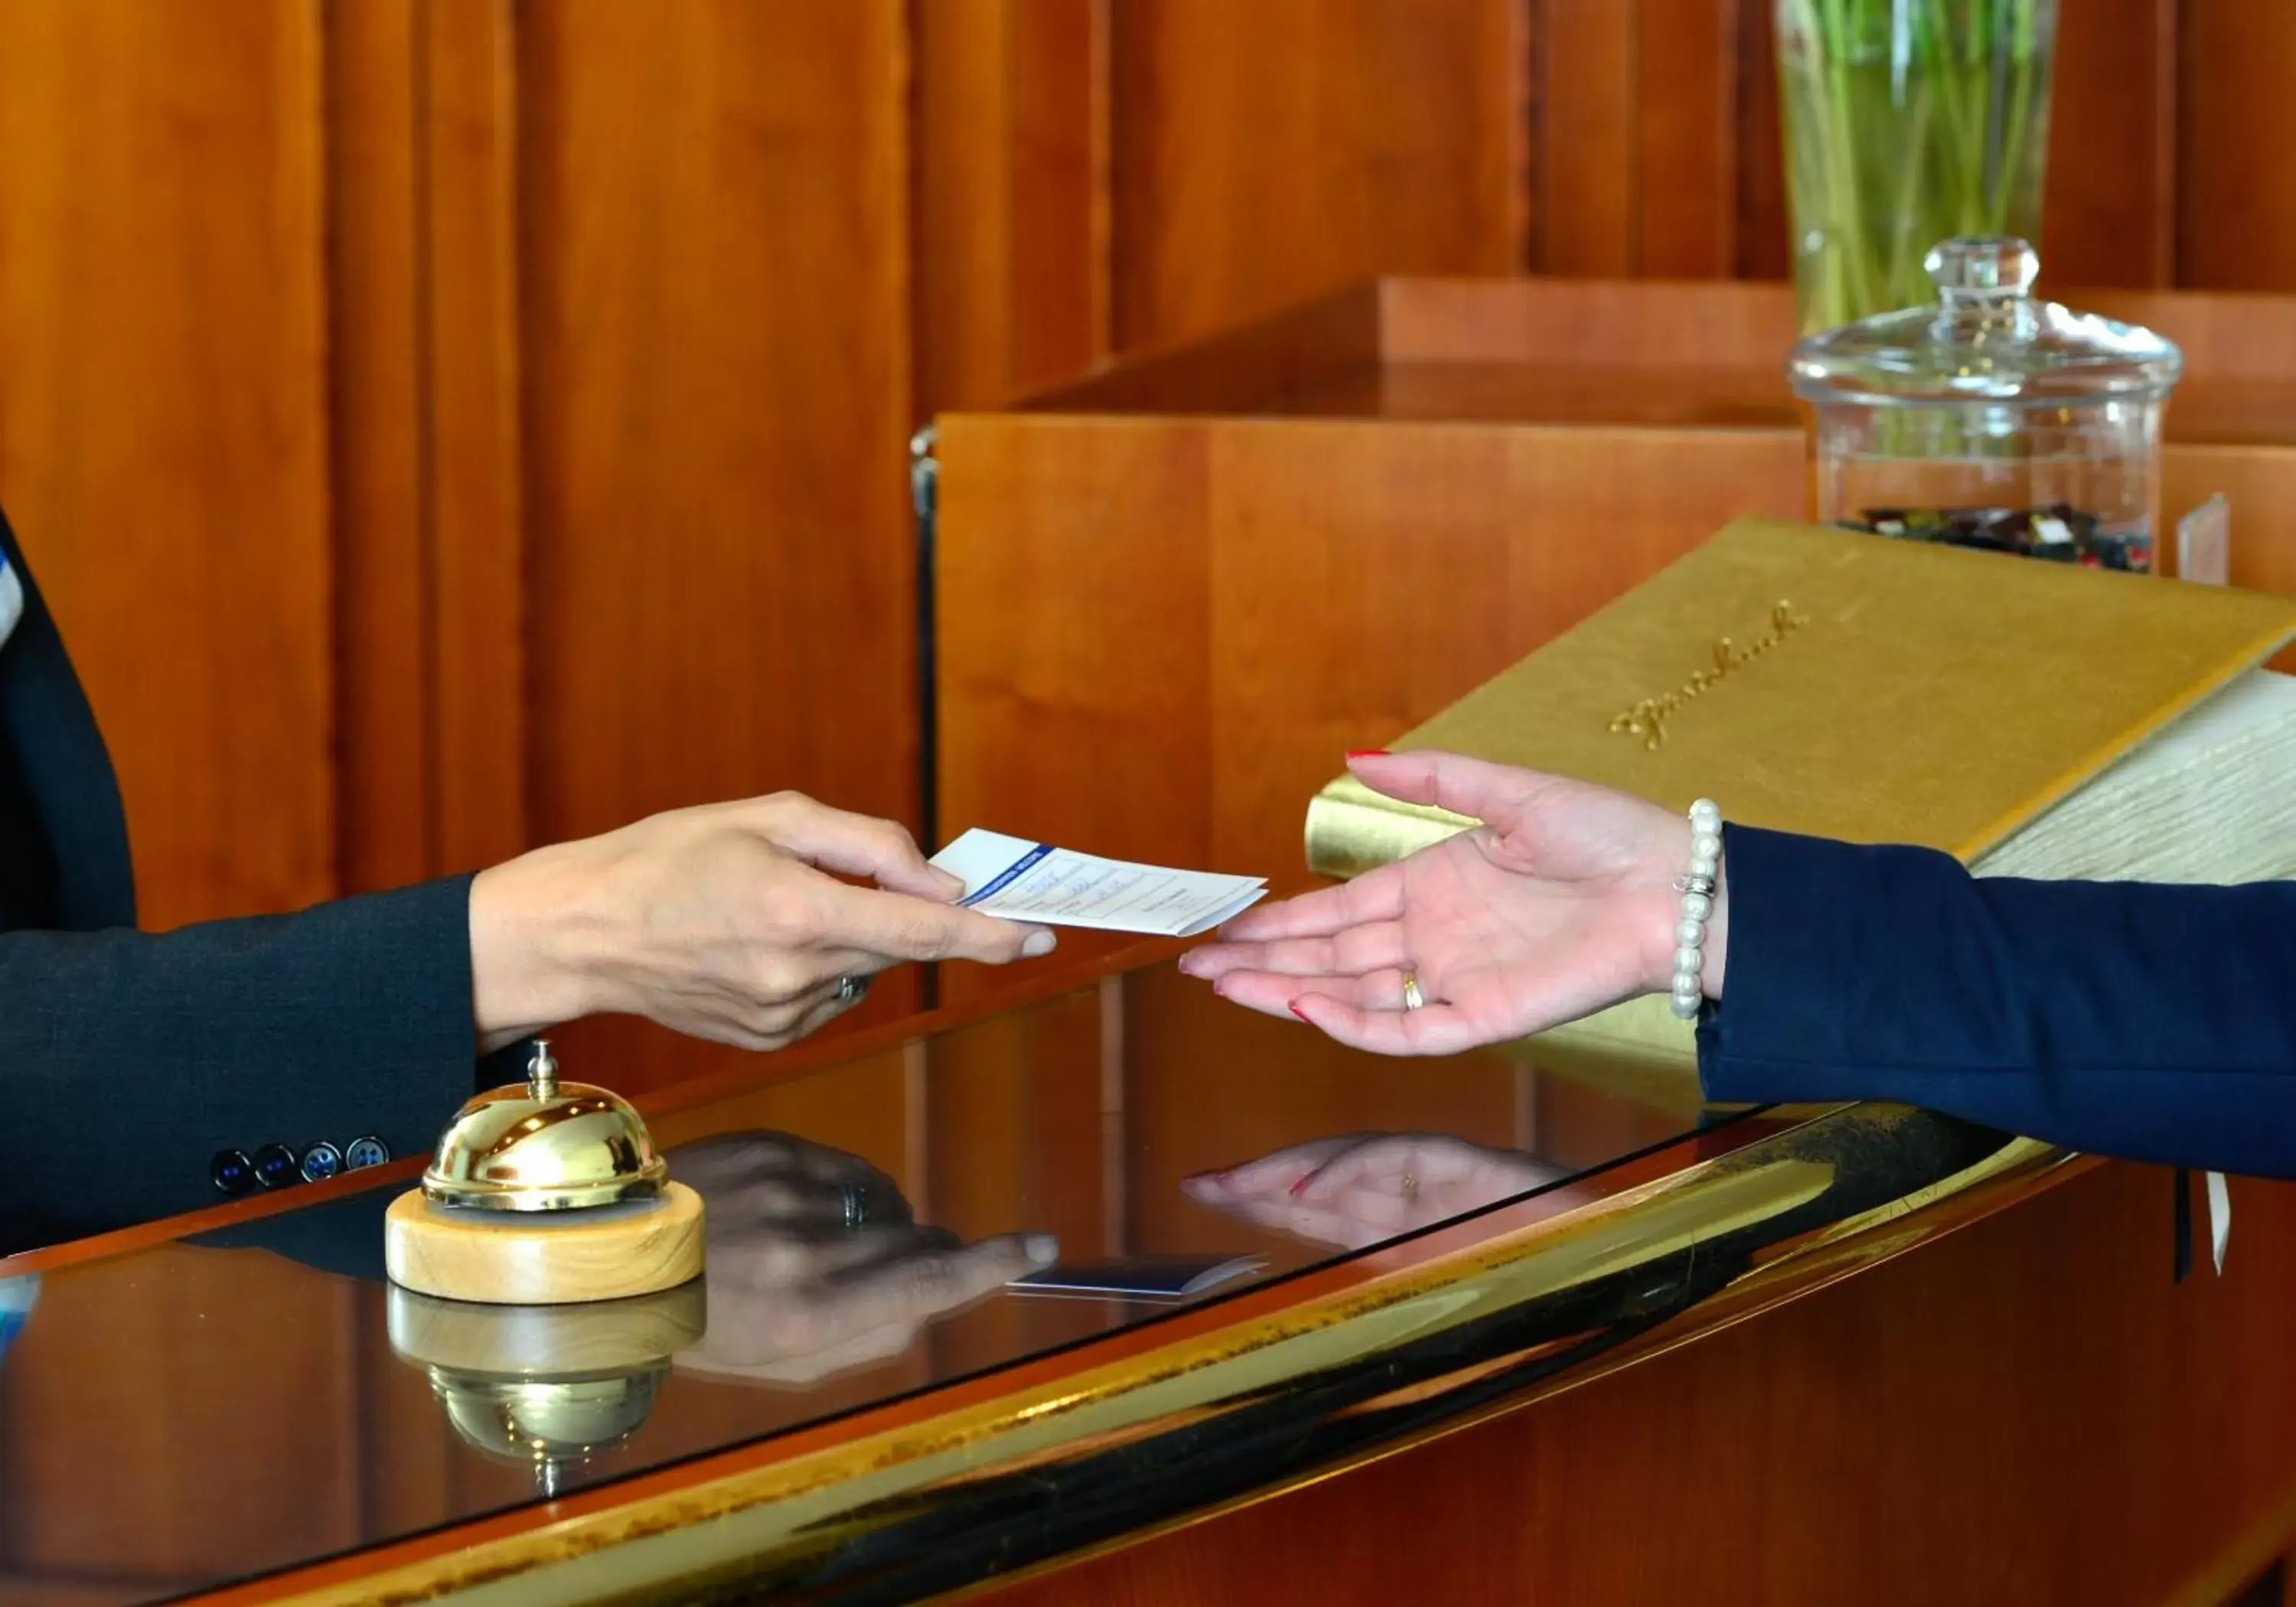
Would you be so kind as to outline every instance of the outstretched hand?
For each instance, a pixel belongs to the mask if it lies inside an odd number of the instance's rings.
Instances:
[[[603,835],[538,849],[481,873],[472,884],[470,914],[475,1024],[486,1049],[588,1013],[635,1013],[693,1037],[760,1050],[778,1048],[808,1036],[858,1001],[869,978],[903,962],[955,960],[996,964],[1050,953],[1056,941],[1050,930],[999,920],[958,906],[963,883],[931,865],[904,827],[788,793],[664,813]]]
[[[1599,786],[1436,751],[1350,755],[1349,768],[1367,787],[1399,800],[1436,806],[1482,824],[1341,886],[1258,907],[1229,923],[1218,941],[1183,956],[1181,970],[1210,981],[1220,996],[1270,1014],[1292,1013],[1342,1042],[1387,1054],[1440,1054],[1529,1035],[1670,984],[1678,898],[1672,883],[1691,860],[1687,821],[1649,802]],[[1726,939],[1726,890],[1718,890],[1707,934],[1706,992],[1718,997]],[[1406,1010],[1406,976],[1414,979],[1424,1005]]]

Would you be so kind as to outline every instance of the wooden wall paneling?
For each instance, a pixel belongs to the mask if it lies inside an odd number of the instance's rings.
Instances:
[[[1107,217],[1108,0],[922,0],[915,9],[915,402],[920,421],[947,408],[993,405],[1020,388],[1080,371],[1110,350]]]
[[[429,627],[432,570],[427,505],[422,259],[423,208],[417,193],[423,169],[417,121],[425,84],[417,48],[427,5],[401,0],[341,0],[326,13],[328,365],[332,486],[339,890],[356,893],[412,883],[436,868],[430,728],[434,671]]]
[[[1750,12],[1759,12],[1767,29],[1768,7],[1759,0],[1543,0],[1536,11],[1536,129],[1538,202],[1530,262],[1536,271],[1573,276],[1726,277],[1739,270],[1745,196],[1740,177],[1747,148],[1759,150],[1759,137],[1750,140],[1746,74],[1769,59],[1750,60]]]
[[[1016,223],[1013,301],[1021,311],[1012,333],[1012,382],[1025,386],[1072,372],[1109,356],[1113,340],[1110,176],[1112,129],[1111,0],[1020,0],[1013,35],[1013,163]]]
[[[93,0],[0,7],[0,496],[56,608],[121,772],[148,925],[296,906],[328,896],[334,885],[324,238],[321,52],[317,7],[279,0],[226,0],[195,8]]]
[[[335,429],[337,598],[343,890],[359,891],[494,863],[527,847],[521,731],[524,694],[512,30],[509,0],[457,6],[357,0],[330,11],[332,388]]]
[[[2286,7],[2244,4],[2242,0],[2183,0],[2178,10],[2175,152],[2176,262],[2177,283],[2197,288],[2296,291],[2296,99],[2288,90],[2296,78],[2296,13]]]
[[[1774,0],[1741,0],[1738,9],[1735,255],[1732,271],[1737,278],[1784,281],[1792,275],[1792,255],[1780,104]]]
[[[1535,44],[1537,203],[1534,209],[1532,271],[1577,276],[1629,276],[1638,263],[1638,70],[1639,0],[1542,0]]]
[[[2178,14],[2184,0],[2062,0],[2040,249],[2050,286],[2167,287],[2178,282],[2176,248]]]
[[[434,659],[430,717],[433,871],[476,869],[518,853],[532,840],[523,758],[527,721],[525,644],[529,604],[524,585],[520,256],[518,234],[519,99],[514,0],[422,0],[421,158],[424,398],[428,430],[426,561],[430,581],[425,635]]]
[[[1768,8],[1759,0],[1640,0],[1637,98],[1641,114],[1637,144],[1638,273],[1652,278],[1727,278],[1736,269],[1741,132],[1742,10]],[[1568,129],[1551,129],[1554,137],[1569,138]]]
[[[1242,8],[1224,0],[1113,0],[1111,194],[1115,344],[1119,349],[1193,337],[1377,272],[1513,272],[1525,259],[1528,155],[1524,80],[1529,39],[1524,0],[1459,0],[1438,12],[1393,0],[1271,0]]]
[[[662,808],[796,787],[846,808],[909,821],[917,805],[914,570],[905,464],[910,422],[906,8],[894,0],[769,6],[711,0],[638,8],[613,0],[573,0],[518,12],[519,234],[529,658],[529,821],[545,840],[596,832]],[[695,1062],[668,1034],[616,1027],[589,1036],[622,1088],[650,1085]],[[888,978],[866,1008],[872,1019],[907,1006],[915,985],[906,972]]]

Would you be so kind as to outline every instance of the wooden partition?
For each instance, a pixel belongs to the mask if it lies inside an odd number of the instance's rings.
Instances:
[[[946,831],[984,823],[1127,856],[1301,881],[1304,805],[1352,748],[1382,745],[1744,513],[1808,516],[1807,434],[1775,357],[1792,330],[1790,296],[1780,287],[1587,282],[1394,280],[1363,285],[1214,340],[1159,353],[997,412],[949,415],[940,428],[939,813]],[[2234,583],[2296,592],[2296,301],[2235,297],[2099,293],[2081,299],[2164,329],[2185,343],[2190,376],[2169,407],[2163,502],[2170,518],[2220,490],[2232,502]]]

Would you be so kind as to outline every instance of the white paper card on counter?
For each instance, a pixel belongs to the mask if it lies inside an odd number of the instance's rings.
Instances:
[[[1219,925],[1266,895],[1265,879],[1182,870],[1105,858],[977,828],[966,832],[934,856],[930,863],[960,878],[965,883],[964,906],[1006,920],[1174,937],[1194,936]]]

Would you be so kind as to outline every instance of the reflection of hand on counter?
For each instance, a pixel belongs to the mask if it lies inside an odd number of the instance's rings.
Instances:
[[[1058,1245],[1048,1234],[1009,1234],[966,1245],[951,1234],[914,1224],[910,1206],[890,1177],[858,1157],[783,1134],[745,1133],[718,1136],[670,1152],[671,1174],[701,1192],[706,1205],[707,1332],[701,1341],[676,1357],[681,1369],[797,1385],[900,1355],[926,1323],[995,1291],[1015,1276],[1053,1262]]]
[[[1227,1170],[1193,1177],[1183,1185],[1192,1198],[1239,1217],[1319,1243],[1356,1250],[1536,1189],[1569,1175],[1569,1169],[1514,1151],[1494,1149],[1437,1134],[1356,1135],[1320,1140],[1286,1149]]]

